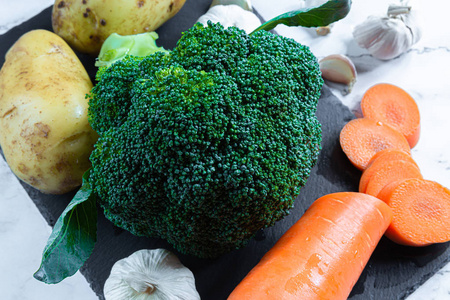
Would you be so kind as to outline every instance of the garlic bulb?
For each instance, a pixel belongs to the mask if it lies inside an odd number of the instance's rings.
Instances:
[[[388,60],[394,58],[407,51],[414,44],[420,40],[421,36],[417,4],[412,7],[413,1],[403,0],[398,4],[389,6],[386,16],[370,16],[362,23],[356,26],[353,31],[353,36],[360,47],[367,49],[372,56],[384,60]]]
[[[253,11],[252,5],[250,0],[213,0],[210,6],[221,5],[230,5],[232,4],[237,5],[248,11]]]
[[[106,281],[104,287],[104,295],[106,300],[155,300],[159,299],[170,300],[194,300],[201,299],[195,287],[195,280],[193,274],[189,269],[182,265],[178,258],[168,250],[162,249],[155,249],[153,250],[140,250],[127,257],[116,262],[113,266],[109,277]]]
[[[231,4],[233,5],[216,5],[211,7],[204,15],[200,17],[197,21],[207,26],[207,21],[210,20],[214,23],[220,23],[226,28],[230,26],[234,26],[244,30],[249,33],[261,25],[260,19],[253,13],[237,5]]]

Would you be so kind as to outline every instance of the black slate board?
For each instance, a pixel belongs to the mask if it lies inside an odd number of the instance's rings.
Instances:
[[[323,148],[317,165],[313,168],[310,178],[297,199],[291,214],[272,227],[259,232],[256,238],[249,243],[247,247],[232,252],[214,260],[205,260],[180,254],[174,251],[180,259],[195,275],[197,288],[203,300],[216,300],[225,299],[232,290],[289,227],[296,222],[313,201],[324,194],[342,191],[357,191],[359,180],[361,173],[351,165],[341,150],[338,141],[339,133],[344,124],[355,116],[333,95],[328,88],[324,86],[319,103],[317,115],[323,127]],[[446,264],[450,259],[449,243],[420,248],[401,247],[383,237],[351,294],[349,299],[385,299],[403,299]],[[94,291],[100,299],[104,299],[102,292],[103,286],[113,264],[118,260],[125,257],[138,250],[162,247],[173,251],[172,247],[163,240],[136,237],[127,232],[112,225],[99,209],[98,240],[92,255],[81,270]],[[192,25],[195,20],[207,10],[210,0],[188,1],[180,12],[158,30],[160,37],[158,43],[168,49],[173,48],[181,33]],[[57,196],[43,194],[28,185],[22,184],[47,222],[52,226],[71,199],[75,192]],[[0,37],[0,65],[3,65],[5,52],[24,33],[30,30],[39,28],[51,30],[51,7]],[[78,54],[92,78],[95,74],[94,57]]]

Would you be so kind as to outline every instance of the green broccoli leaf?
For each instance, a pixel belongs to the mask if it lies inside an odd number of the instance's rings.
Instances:
[[[351,0],[331,0],[318,7],[307,8],[303,10],[292,11],[278,16],[264,23],[253,31],[252,34],[260,30],[264,30],[268,31],[274,29],[277,25],[282,24],[289,26],[317,27],[326,26],[343,18],[349,13],[351,6]]]
[[[126,55],[130,55],[143,57],[159,51],[168,52],[163,47],[159,47],[155,44],[159,36],[156,32],[147,32],[139,34],[122,36],[116,33],[111,34],[105,41],[102,46],[98,57],[95,66],[100,67],[106,67],[119,60],[123,59]]]
[[[70,276],[76,273],[92,253],[96,241],[97,225],[97,216],[96,201],[89,182],[89,177],[90,169],[83,176],[83,183],[81,187],[57,221],[49,238],[43,253],[42,261],[39,270],[35,272],[34,277],[37,279],[46,283],[57,283]]]

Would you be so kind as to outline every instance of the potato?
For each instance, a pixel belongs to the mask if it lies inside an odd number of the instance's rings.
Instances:
[[[75,0],[56,0],[53,7],[52,16],[52,21],[53,31],[59,35],[74,49],[80,52],[94,55],[98,54],[104,41],[110,34],[115,33],[122,35],[128,35],[146,32],[153,31],[175,15],[181,8],[184,4],[186,0]]]
[[[90,166],[89,156],[98,135],[90,127],[87,117],[88,101],[85,97],[92,87],[92,83],[86,71],[78,58],[65,41],[52,32],[44,30],[34,30],[23,35],[7,52],[4,65],[0,71],[0,144],[7,162],[14,173],[25,182],[45,193],[62,194],[74,189],[81,184],[83,174]]]

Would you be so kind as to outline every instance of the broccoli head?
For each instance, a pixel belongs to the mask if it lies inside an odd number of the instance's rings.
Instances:
[[[143,57],[129,56],[102,70],[98,82],[90,94],[89,118],[100,137],[91,156],[92,165],[90,181],[107,218],[116,225],[138,236],[160,237],[168,241],[180,252],[206,258],[214,257],[245,245],[259,229],[271,226],[288,214],[318,157],[321,140],[321,127],[315,115],[318,100],[323,82],[317,60],[308,48],[290,39],[261,30],[250,36],[235,27],[224,28],[219,24],[209,23],[207,27],[197,24],[185,32],[174,49],[167,52],[159,52]]]

